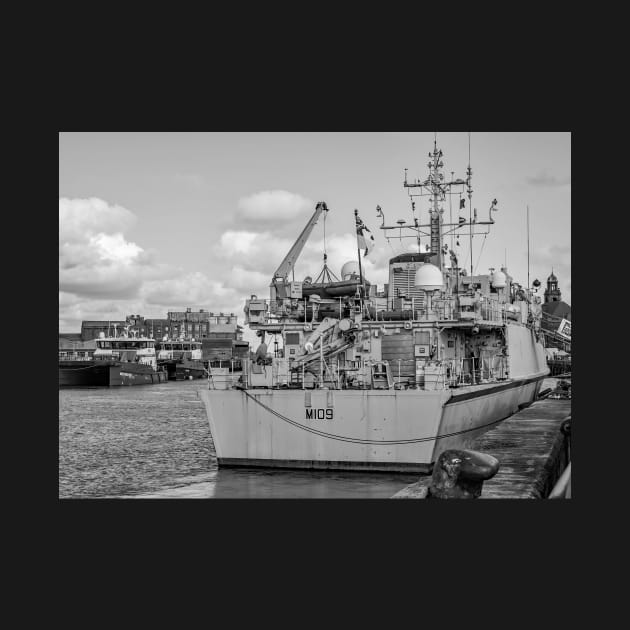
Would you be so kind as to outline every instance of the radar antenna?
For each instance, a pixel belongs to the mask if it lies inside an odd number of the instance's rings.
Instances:
[[[448,235],[457,235],[457,246],[459,246],[459,236],[469,235],[471,247],[471,275],[473,272],[472,235],[488,235],[489,225],[493,224],[492,212],[497,210],[497,199],[493,200],[490,207],[488,220],[479,220],[475,209],[473,218],[472,199],[472,170],[470,160],[470,131],[468,135],[469,153],[469,161],[465,179],[455,179],[452,170],[450,181],[446,181],[442,170],[444,166],[442,150],[437,147],[437,132],[434,132],[434,147],[432,152],[428,154],[429,160],[428,165],[429,173],[427,178],[422,181],[418,179],[409,180],[407,169],[405,171],[403,185],[406,189],[411,200],[412,222],[398,221],[396,225],[386,225],[385,217],[381,208],[377,205],[377,215],[383,220],[380,228],[386,232],[385,238],[390,242],[391,238],[412,238],[416,240],[418,251],[422,251],[421,236],[428,237],[429,249],[435,265],[442,269],[445,256],[450,250],[444,248],[443,238]],[[464,208],[465,202],[462,198],[463,193],[468,196],[469,218],[459,217],[459,222],[454,222],[449,212],[449,223],[445,223],[443,216],[445,211],[444,204],[448,194],[450,207],[452,194],[459,197],[459,211]],[[415,200],[420,197],[429,197],[429,223],[422,223],[416,216],[416,207]],[[389,230],[397,230],[394,236],[386,236]],[[403,229],[412,233],[403,235]],[[468,231],[464,232],[465,227]]]

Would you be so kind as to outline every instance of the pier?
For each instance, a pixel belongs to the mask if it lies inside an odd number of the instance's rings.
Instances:
[[[568,450],[567,439],[561,430],[561,425],[571,414],[571,400],[546,398],[536,401],[473,441],[469,448],[499,459],[500,465],[497,475],[484,482],[480,499],[534,499],[547,498],[568,463]],[[422,499],[427,497],[432,476],[427,476],[401,490],[392,497],[398,499]]]

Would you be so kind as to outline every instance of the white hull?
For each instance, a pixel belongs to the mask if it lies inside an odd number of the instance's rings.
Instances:
[[[512,381],[501,385],[462,388],[453,396],[451,391],[417,391],[265,390],[251,391],[249,397],[241,390],[203,390],[200,395],[206,406],[219,465],[399,471],[427,471],[442,451],[448,448],[465,447],[476,437],[518,410],[519,406],[534,401],[543,377],[532,380]],[[333,419],[307,418],[308,409],[325,416],[326,410],[332,410]],[[457,401],[474,390],[475,398]],[[308,429],[313,429],[329,435],[311,433]],[[407,443],[392,443],[406,440],[417,440]],[[273,414],[267,408],[272,409],[283,418]]]
[[[205,405],[219,465],[427,472],[444,449],[468,446],[471,441],[536,398],[543,379],[548,373],[543,349],[526,327],[508,326],[511,379],[504,381],[436,391],[406,390],[248,389],[207,389],[199,393]]]

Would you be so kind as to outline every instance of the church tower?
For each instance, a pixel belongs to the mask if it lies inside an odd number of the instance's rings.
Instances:
[[[558,287],[558,282],[557,278],[554,274],[552,268],[552,272],[547,281],[547,287],[544,293],[544,303],[554,302],[557,301],[561,301],[561,293]]]

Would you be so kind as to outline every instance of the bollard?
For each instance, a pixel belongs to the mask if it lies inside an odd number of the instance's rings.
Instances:
[[[484,481],[493,477],[499,469],[499,462],[496,458],[486,454],[469,450],[449,449],[442,453],[435,464],[427,498],[448,499],[458,498],[465,499],[471,499],[478,498],[481,494]]]

